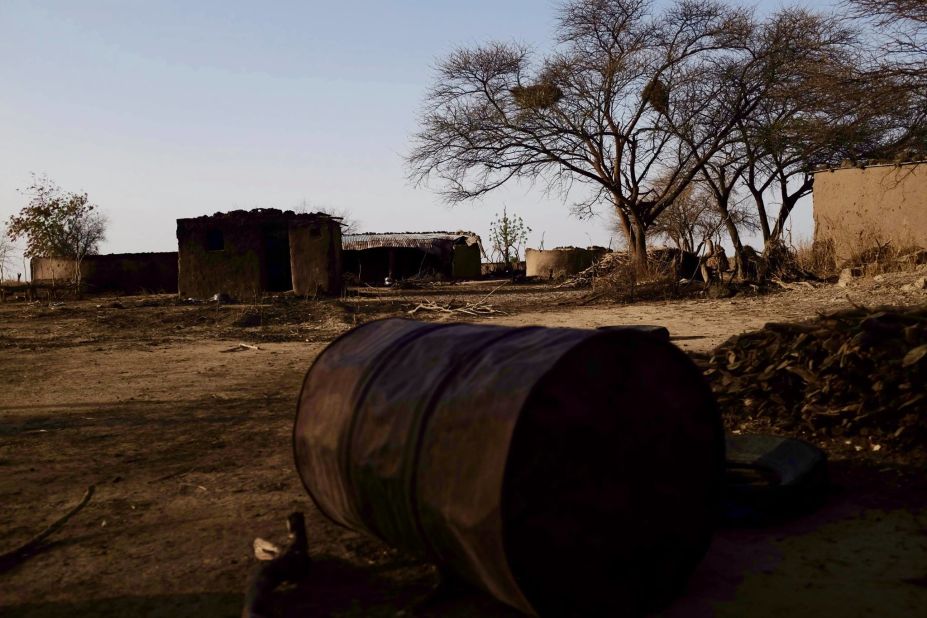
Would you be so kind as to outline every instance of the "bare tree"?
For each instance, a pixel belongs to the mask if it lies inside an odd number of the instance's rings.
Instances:
[[[883,158],[903,158],[914,152],[923,155],[927,152],[927,3],[921,0],[847,0],[846,4],[857,21],[868,28],[865,44],[871,54],[866,80],[867,93],[872,99],[871,107],[885,110],[887,116],[894,121],[887,128],[880,147],[875,154]]]
[[[548,189],[570,195],[574,189],[583,192],[573,211],[588,215],[602,202],[610,204],[637,264],[646,261],[646,232],[692,181],[707,158],[724,143],[737,119],[745,112],[743,99],[724,110],[724,118],[706,118],[713,110],[707,105],[727,84],[709,78],[720,57],[741,50],[750,31],[750,16],[714,0],[679,0],[657,15],[650,0],[570,0],[559,10],[556,50],[535,64],[527,47],[498,43],[456,51],[438,65],[436,80],[429,92],[409,163],[414,181],[440,180],[444,197],[452,203],[478,197],[514,179],[546,182]],[[685,128],[687,140],[677,139],[681,128]],[[670,178],[666,183],[653,182],[656,177]]]
[[[927,69],[927,4],[922,0],[848,0],[847,4],[856,18],[871,22],[885,38],[885,51],[895,56],[900,69],[906,69],[911,73],[924,77]]]
[[[744,200],[739,198],[737,189],[748,166],[748,162],[741,143],[734,142],[718,152],[706,162],[701,171],[702,182],[712,199],[712,206],[727,234],[731,241],[735,258],[736,272],[742,277],[747,277],[751,274],[741,235],[742,231],[754,232],[759,229],[758,218],[745,207]]]
[[[706,239],[714,237],[721,225],[721,220],[713,206],[711,197],[703,186],[693,183],[685,188],[649,229],[651,238],[661,238],[670,242],[680,250],[693,253],[697,252]]]
[[[859,59],[854,52],[855,32],[835,17],[797,8],[787,8],[772,16],[762,26],[752,41],[753,54],[763,58],[757,78],[767,84],[762,100],[737,125],[737,139],[742,147],[746,165],[742,172],[742,182],[754,200],[764,241],[767,246],[780,241],[787,220],[798,201],[812,191],[814,168],[826,164],[833,164],[847,158],[856,159],[874,148],[883,130],[876,119],[880,116],[865,93]],[[770,206],[777,208],[771,217]]]
[[[106,218],[98,211],[98,206],[90,202],[87,193],[66,193],[46,176],[33,176],[33,184],[22,192],[30,198],[27,205],[17,214],[10,218],[6,235],[12,241],[22,238],[26,238],[25,257],[48,256],[68,258],[74,261],[74,282],[79,288],[81,281],[81,266],[85,257],[97,253],[101,242],[105,239]]]
[[[10,239],[5,228],[0,231],[0,285],[4,282],[9,271],[13,264],[13,260],[16,249],[14,244]]]

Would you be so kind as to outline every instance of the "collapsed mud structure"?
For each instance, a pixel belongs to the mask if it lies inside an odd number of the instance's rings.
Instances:
[[[526,276],[550,279],[561,279],[577,274],[590,267],[608,253],[608,250],[602,247],[590,247],[585,249],[574,247],[560,247],[550,250],[526,249]]]
[[[177,291],[178,275],[178,252],[154,252],[152,253],[131,253],[96,255],[86,256],[81,262],[80,271],[82,288],[89,293],[104,292],[119,292],[128,294],[151,293],[172,293]],[[76,270],[75,260],[70,258],[48,257],[36,257],[31,259],[30,265],[32,282],[41,285],[54,285],[71,283],[75,280]]]
[[[381,284],[387,279],[398,280],[416,277],[432,277],[446,279],[478,278],[481,274],[481,260],[482,250],[480,237],[472,232],[424,232],[420,233],[370,233],[345,235],[343,239],[344,271],[362,283]]]
[[[220,293],[239,299],[255,298],[267,293],[292,291],[298,295],[333,294],[341,291],[341,235],[340,220],[323,213],[300,214],[274,209],[255,209],[177,220],[179,264],[178,288],[180,295],[197,298],[207,298]]]

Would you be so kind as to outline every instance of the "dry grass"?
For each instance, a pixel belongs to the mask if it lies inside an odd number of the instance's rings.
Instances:
[[[794,260],[798,267],[821,278],[826,278],[836,273],[837,262],[833,242],[826,242],[805,240],[791,246],[791,252]]]
[[[862,268],[865,275],[874,275],[883,273],[915,270],[918,266],[927,262],[927,250],[917,244],[909,233],[906,238],[895,235],[890,237],[877,227],[860,231],[827,218],[826,222],[827,237],[820,239],[804,252],[804,257],[812,262],[823,257],[833,261],[826,264],[831,273],[850,267]],[[817,250],[818,258],[814,255]]]

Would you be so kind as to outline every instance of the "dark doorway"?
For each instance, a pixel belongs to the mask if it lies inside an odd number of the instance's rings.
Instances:
[[[264,270],[266,291],[276,292],[292,290],[289,238],[288,229],[284,228],[274,228],[265,230],[264,237]]]

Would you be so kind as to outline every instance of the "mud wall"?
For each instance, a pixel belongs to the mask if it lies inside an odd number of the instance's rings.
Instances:
[[[452,263],[452,277],[459,279],[474,279],[481,277],[481,258],[480,249],[477,244],[470,245],[462,244],[454,245]]]
[[[293,291],[298,295],[335,294],[340,293],[342,285],[342,250],[340,225],[334,221],[322,221],[313,223],[290,225],[289,234]]]
[[[587,249],[571,247],[546,250],[526,249],[526,277],[538,277],[546,279],[557,279],[573,275],[591,266],[594,261],[602,257],[608,251],[604,249]]]
[[[839,263],[864,250],[889,241],[898,249],[912,246],[927,247],[927,162],[917,164],[887,165],[819,171],[814,175],[813,202],[816,242],[832,242]]]
[[[47,257],[35,257],[30,260],[31,280],[37,283],[64,283],[72,281],[74,277],[75,271],[73,260],[65,258]],[[82,268],[82,277],[86,275],[84,267]]]
[[[177,292],[178,272],[178,254],[173,252],[111,254],[88,256],[81,263],[81,276],[82,282],[87,292],[120,292],[129,294],[162,292],[167,293]],[[69,259],[38,257],[31,260],[32,279],[36,282],[58,282],[62,283],[72,281],[74,276],[74,261]]]
[[[264,224],[255,225],[235,219],[195,219],[179,220],[177,230],[179,258],[178,292],[183,297],[206,299],[218,293],[225,293],[238,300],[251,300],[261,296],[263,289]],[[285,224],[282,231],[287,232]]]
[[[83,261],[82,273],[85,267],[87,272],[83,276],[89,291],[119,291],[131,294],[144,293],[172,293],[177,291],[178,277],[178,252],[117,254],[90,256]]]

